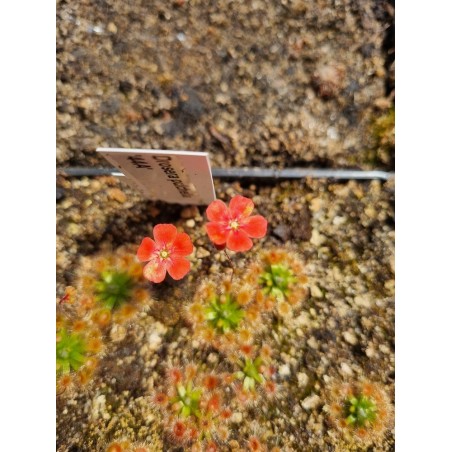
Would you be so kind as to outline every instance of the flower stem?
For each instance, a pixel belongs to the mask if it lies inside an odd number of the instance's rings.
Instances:
[[[224,251],[229,262],[231,266],[232,270],[231,276],[231,280],[230,282],[232,283],[235,268],[231,259],[226,250],[225,248]]]

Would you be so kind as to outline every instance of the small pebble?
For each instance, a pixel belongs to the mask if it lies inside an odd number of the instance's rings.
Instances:
[[[119,342],[123,340],[125,338],[127,331],[122,325],[113,325],[110,332],[110,337],[113,342]]]
[[[371,306],[371,300],[369,295],[365,294],[363,295],[359,295],[354,298],[354,301],[356,305],[368,308],[369,307]]]
[[[196,250],[196,258],[197,258],[201,259],[206,257],[210,255],[210,253],[209,251],[202,247],[198,247]]]
[[[185,222],[185,223],[188,228],[194,228],[196,223],[194,219],[190,219]]]
[[[316,246],[320,246],[326,242],[326,237],[318,232],[318,230],[314,229],[313,228],[310,242],[310,243]]]
[[[319,287],[315,285],[312,285],[311,288],[311,295],[315,298],[323,298],[323,293]]]
[[[345,363],[341,363],[341,373],[345,376],[351,376],[353,375],[353,371],[349,365]]]
[[[210,353],[207,358],[208,362],[213,364],[218,362],[218,355],[215,353]]]
[[[345,341],[352,345],[353,345],[357,344],[358,340],[355,334],[351,332],[347,331],[346,330],[343,334]]]
[[[112,22],[109,22],[107,26],[107,30],[111,33],[115,34],[117,33],[117,29],[116,25]]]
[[[346,221],[346,217],[336,216],[333,220],[333,224],[338,226],[344,224]]]
[[[306,386],[307,385],[309,381],[309,377],[304,373],[297,373],[298,387],[302,388]]]
[[[307,343],[310,347],[316,350],[319,348],[319,344],[315,337],[313,336],[312,336],[308,339]]]
[[[310,203],[310,207],[311,211],[316,212],[317,212],[323,207],[324,203],[324,201],[320,198],[313,198]]]
[[[284,364],[279,367],[278,372],[281,376],[289,376],[291,373],[290,367],[288,364]]]
[[[369,206],[364,209],[364,212],[369,218],[374,219],[377,217],[377,212],[373,206]]]
[[[321,404],[321,400],[319,396],[316,394],[312,394],[314,395],[309,396],[302,401],[302,407],[306,410],[312,410],[319,406]]]
[[[243,419],[243,417],[242,413],[238,412],[234,412],[232,416],[231,417],[231,422],[236,423],[241,423]]]

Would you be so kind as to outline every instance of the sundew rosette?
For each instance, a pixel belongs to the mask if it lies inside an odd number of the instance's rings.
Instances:
[[[384,439],[385,434],[393,425],[393,406],[385,389],[381,384],[364,380],[344,383],[334,382],[330,385],[327,395],[328,400],[326,410],[329,414],[329,419],[335,428],[338,437],[347,443],[349,447],[362,448],[377,445]]]
[[[229,433],[228,423],[232,415],[232,410],[227,406],[228,400],[224,393],[224,387],[221,375],[204,372],[195,364],[189,364],[184,367],[168,369],[165,388],[159,392],[155,392],[151,397],[151,403],[161,412],[166,433],[171,442],[185,446],[191,446],[193,450],[219,450],[219,444],[223,443],[228,439]]]
[[[240,410],[241,409],[251,406],[263,398],[268,399],[272,399],[278,396],[278,387],[274,379],[276,370],[272,363],[272,350],[266,343],[259,346],[247,344],[240,347],[235,353],[228,356],[228,360],[234,366],[234,370],[226,379],[227,383],[231,385],[234,392],[234,402]]]
[[[243,277],[244,282],[257,289],[256,301],[262,311],[273,311],[282,316],[289,316],[306,298],[308,293],[306,287],[307,278],[304,272],[304,265],[296,253],[282,249],[274,249],[261,251],[250,265],[248,270]]]
[[[218,350],[228,353],[233,352],[243,345],[251,343],[262,325],[259,308],[255,300],[255,291],[253,287],[240,281],[231,282],[229,278],[204,280],[194,295],[193,302],[186,307],[186,317],[193,327],[193,335],[195,339],[208,346],[212,346]]]
[[[81,294],[78,308],[80,315],[86,314],[90,316],[91,321],[103,329],[113,323],[123,323],[131,320],[137,312],[144,310],[151,302],[146,281],[142,275],[142,268],[135,256],[135,250],[130,247],[121,247],[113,252],[109,251],[99,253],[95,256],[83,258],[78,273],[78,281],[77,286]]]
[[[68,312],[59,305],[57,309],[56,340],[56,367],[57,389],[59,394],[65,393],[77,386],[84,386],[91,382],[96,370],[99,357],[103,351],[104,347],[101,331],[89,322],[75,317],[68,316]]]

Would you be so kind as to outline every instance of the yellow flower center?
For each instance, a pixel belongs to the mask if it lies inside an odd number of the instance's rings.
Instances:
[[[160,257],[163,259],[165,259],[169,257],[169,253],[168,251],[164,249],[165,250],[161,250],[160,253]]]
[[[236,220],[232,220],[234,221],[231,221],[229,225],[231,229],[236,230],[239,228],[239,224]]]

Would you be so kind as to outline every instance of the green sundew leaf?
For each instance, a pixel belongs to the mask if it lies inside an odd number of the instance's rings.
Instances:
[[[190,416],[191,412],[191,410],[189,406],[183,406],[183,407],[180,414],[181,414],[182,417],[186,418]]]
[[[355,423],[356,422],[356,418],[352,415],[349,415],[345,420],[345,423],[346,421],[347,425],[351,425]]]
[[[254,368],[247,368],[245,372],[247,376],[253,379],[254,380],[258,381],[259,379],[259,375],[258,371]]]
[[[196,402],[200,400],[202,394],[202,390],[198,389],[196,390],[191,392],[190,394],[190,398]]]
[[[229,316],[229,320],[234,323],[237,324],[238,324],[243,317],[244,316],[244,312],[240,310],[236,310],[238,311],[233,311]]]
[[[86,360],[86,356],[82,355],[80,352],[76,351],[72,352],[70,359],[75,362],[82,363]]]
[[[371,413],[363,407],[358,407],[356,417],[358,418],[365,419],[369,417]]]
[[[281,289],[277,288],[273,288],[272,291],[274,295],[278,300],[282,300],[285,296],[285,294]]]
[[[247,390],[254,390],[255,388],[255,383],[254,379],[249,377],[245,377],[244,382],[244,389]]]
[[[255,372],[257,372],[257,370],[252,360],[248,358],[247,357],[245,361],[244,372],[249,375]]]
[[[99,299],[104,300],[108,298],[110,296],[109,295],[106,290],[107,286],[103,281],[100,281],[95,284],[95,288],[96,294]]]
[[[81,363],[77,361],[71,361],[71,364],[70,365],[74,371],[76,371],[81,367],[83,363]]]
[[[214,311],[208,311],[206,314],[206,320],[213,320],[217,317],[217,313]]]
[[[262,361],[259,356],[253,361],[247,357],[242,369],[242,374],[245,376],[244,381],[244,385],[245,389],[255,389],[255,382],[262,384],[265,380],[264,376],[259,373],[259,367]]]
[[[106,307],[111,310],[114,308],[117,303],[117,298],[113,295],[106,298],[105,303]]]
[[[70,363],[67,361],[66,361],[62,363],[62,372],[65,374],[70,372],[71,368]]]
[[[186,392],[186,388],[183,385],[179,384],[177,386],[177,390],[178,394],[181,398],[185,397]]]

